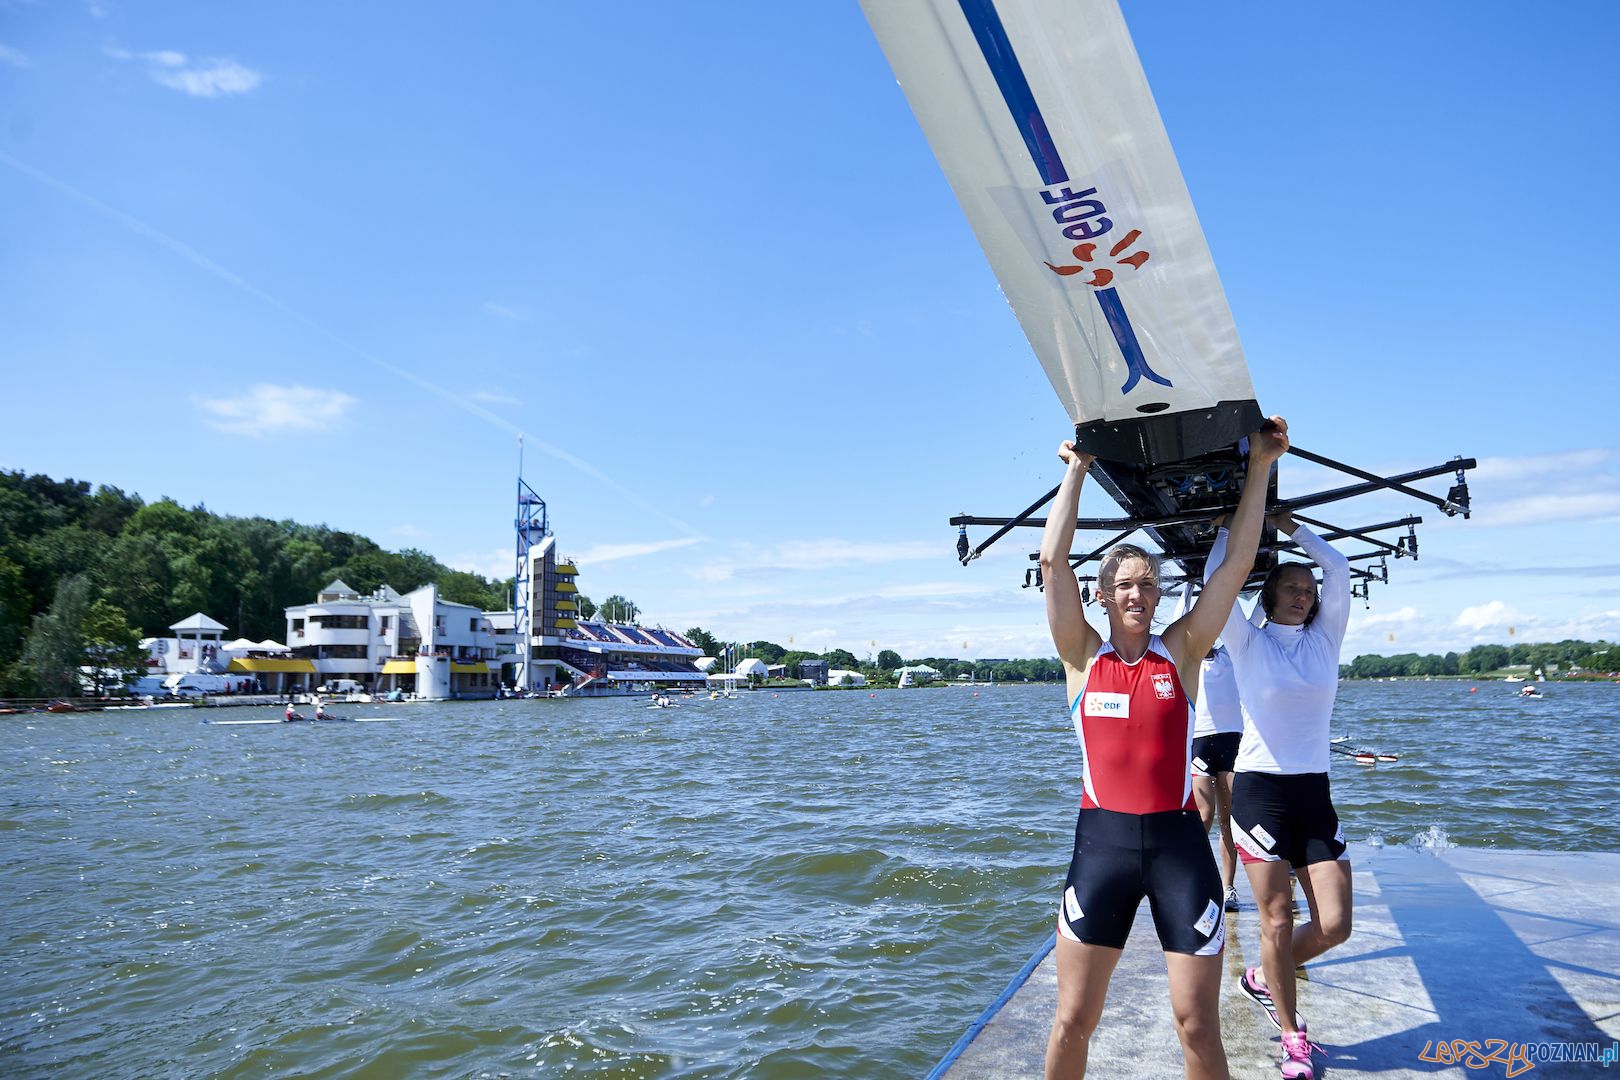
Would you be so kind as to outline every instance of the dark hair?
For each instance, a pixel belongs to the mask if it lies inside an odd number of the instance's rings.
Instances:
[[[1315,578],[1308,566],[1301,563],[1287,563],[1279,562],[1271,570],[1265,579],[1260,592],[1260,602],[1268,619],[1272,618],[1272,612],[1276,602],[1276,593],[1283,573],[1292,570],[1302,571],[1311,579],[1315,598],[1313,604],[1304,621],[1304,625],[1310,625],[1318,613],[1321,601],[1320,592],[1316,587]]]

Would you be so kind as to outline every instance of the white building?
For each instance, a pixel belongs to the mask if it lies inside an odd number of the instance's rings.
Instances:
[[[228,672],[251,674],[262,691],[280,696],[312,690],[317,680],[316,666],[309,659],[293,656],[291,648],[272,639],[256,642],[243,638],[225,645],[224,652],[229,657]]]
[[[939,678],[941,674],[939,670],[927,665],[909,665],[895,669],[895,675],[903,684],[910,683],[925,683]]]
[[[512,660],[509,651],[512,638],[509,622],[504,632],[496,626],[500,613],[487,614],[473,606],[440,599],[436,585],[428,584],[403,596],[386,585],[365,597],[338,579],[319,591],[315,603],[287,608],[288,641],[294,658],[310,661],[319,684],[347,678],[378,694],[396,689],[426,698],[494,697],[499,686],[501,665]]]
[[[224,673],[228,662],[222,643],[222,636],[227,627],[203,613],[199,612],[170,626],[175,636],[143,639],[140,644],[148,653],[146,664],[147,674],[152,676],[182,673]]]

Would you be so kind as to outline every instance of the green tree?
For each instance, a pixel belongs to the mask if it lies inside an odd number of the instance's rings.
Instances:
[[[25,587],[22,567],[0,553],[0,668],[20,656],[30,616],[31,597]]]
[[[1510,653],[1509,648],[1499,645],[1475,645],[1465,655],[1466,671],[1473,673],[1488,673],[1508,665]]]
[[[718,656],[723,645],[707,631],[700,627],[692,627],[685,631],[683,636],[695,646],[701,649],[704,655],[713,656]]]
[[[613,594],[603,601],[598,611],[606,622],[620,623],[633,623],[638,615],[638,610],[634,604],[619,594]]]
[[[586,595],[581,593],[576,595],[579,616],[586,620],[593,619],[597,613],[597,605]]]
[[[855,671],[860,669],[860,664],[857,658],[851,653],[843,649],[833,649],[822,654],[822,658],[828,661],[830,668]]]
[[[768,641],[756,641],[748,644],[744,650],[747,655],[757,657],[769,665],[779,663],[787,651],[781,646]]]
[[[125,613],[115,606],[98,599],[90,604],[82,624],[85,663],[91,670],[92,683],[97,696],[104,696],[111,690],[125,685],[145,667],[146,652],[140,646],[140,633],[128,625]]]
[[[803,678],[802,674],[799,669],[799,665],[806,660],[818,659],[815,653],[799,650],[792,650],[783,654],[779,661],[785,668],[788,678]]]
[[[902,665],[902,658],[895,650],[885,649],[879,652],[877,658],[877,667],[885,671],[893,671]]]
[[[90,582],[84,574],[77,574],[64,579],[59,583],[49,611],[35,618],[24,649],[23,660],[33,682],[44,695],[57,697],[77,696],[81,693],[80,668],[85,659],[84,622],[90,606]]]
[[[510,596],[503,597],[499,594],[498,587],[480,575],[465,571],[447,570],[436,581],[441,598],[452,602],[469,604],[485,611],[505,609]]]

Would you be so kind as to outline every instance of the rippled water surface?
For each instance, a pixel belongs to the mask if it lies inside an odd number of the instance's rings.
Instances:
[[[754,694],[657,711],[634,699],[351,706],[353,714],[399,717],[376,724],[216,727],[197,720],[269,717],[269,710],[171,710],[7,719],[0,727],[0,1072],[8,1076],[447,1076],[516,1074],[651,1077],[917,1076],[928,1070],[1045,936],[1067,859],[1080,758],[1058,687],[1004,686],[879,692]],[[1612,765],[1620,686],[1554,685],[1540,701],[1518,701],[1499,683],[1345,683],[1335,727],[1402,760],[1370,769],[1335,757],[1334,794],[1349,835],[1395,843],[1438,834],[1469,846],[1620,850]]]

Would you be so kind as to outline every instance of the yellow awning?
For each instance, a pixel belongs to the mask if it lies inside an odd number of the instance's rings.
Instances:
[[[235,658],[231,660],[228,666],[228,671],[235,672],[264,673],[303,673],[314,674],[316,670],[312,660],[304,659]]]
[[[573,618],[558,618],[555,622],[555,626],[561,629],[574,629],[577,625]]]
[[[555,571],[561,575],[577,575],[578,571],[576,566],[570,562],[566,563],[561,562],[556,564]]]
[[[563,611],[574,612],[578,610],[577,602],[570,600],[558,600],[555,605],[556,610]]]
[[[397,659],[386,660],[382,670],[383,675],[414,675],[416,671],[415,662],[411,660]]]
[[[555,583],[554,587],[557,592],[574,593],[578,591],[577,587],[572,581],[559,581]]]
[[[474,663],[470,663],[452,662],[451,667],[452,673],[474,674],[487,673],[489,670],[486,665]]]

